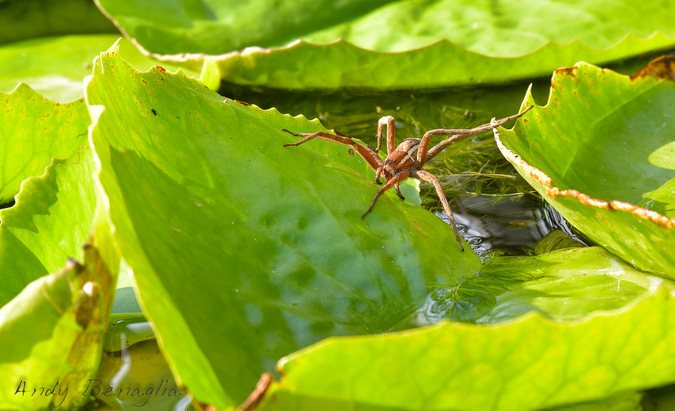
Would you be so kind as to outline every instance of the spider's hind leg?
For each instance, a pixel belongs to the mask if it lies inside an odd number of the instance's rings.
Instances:
[[[454,217],[450,208],[447,200],[443,192],[442,187],[440,183],[436,177],[429,173],[422,170],[418,170],[411,174],[411,175],[416,178],[426,181],[432,184],[435,189],[443,207],[450,221],[457,241],[462,252],[464,249],[461,238]]]

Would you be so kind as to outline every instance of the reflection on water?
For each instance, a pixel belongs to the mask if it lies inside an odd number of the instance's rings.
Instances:
[[[459,198],[454,201],[451,207],[459,229],[463,237],[470,245],[474,252],[484,259],[489,257],[490,253],[497,252],[502,255],[530,255],[535,253],[535,249],[545,236],[554,231],[558,230],[579,243],[589,245],[588,241],[577,234],[562,216],[547,203],[535,196],[509,197],[498,199],[491,197],[472,196]],[[438,216],[449,224],[447,216],[441,211]]]
[[[453,213],[461,234],[475,252],[486,263],[495,255],[524,256],[538,254],[564,248],[587,246],[589,242],[581,238],[558,212],[540,198],[533,196],[505,197],[496,200],[492,197],[471,196],[461,197],[453,202]],[[456,280],[451,284],[432,288],[419,308],[390,330],[395,331],[431,325],[445,319],[475,323],[490,323],[515,317],[534,308],[524,300],[510,306],[495,310],[499,303],[497,297],[519,283],[532,280],[530,276],[516,270],[508,270],[497,273],[471,273]],[[531,289],[527,298],[535,298],[538,292]],[[441,210],[438,216],[449,224],[447,217]]]
[[[94,410],[107,410],[138,409],[163,411],[167,410],[182,411],[191,409],[190,400],[178,387],[154,337],[146,332],[139,339],[139,330],[144,328],[150,330],[149,322],[133,319],[116,322],[107,335],[106,348],[103,353],[101,366],[95,379],[90,380],[85,393],[95,398],[89,409]],[[116,341],[109,340],[115,337]]]

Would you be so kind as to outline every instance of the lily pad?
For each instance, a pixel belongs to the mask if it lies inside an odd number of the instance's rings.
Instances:
[[[120,58],[116,46],[99,57],[85,94],[94,122],[92,141],[101,166],[100,177],[117,246],[135,274],[143,309],[154,324],[160,343],[183,387],[199,401],[224,407],[242,402],[251,391],[262,372],[272,370],[278,358],[329,336],[383,332],[406,316],[424,300],[429,284],[447,284],[452,279],[478,270],[481,261],[474,254],[460,251],[451,228],[426,210],[398,199],[394,194],[384,196],[365,220],[359,219],[375,193],[374,174],[360,158],[351,155],[345,147],[319,141],[293,149],[282,145],[298,140],[281,129],[303,132],[323,130],[319,122],[288,116],[220,97],[192,78],[159,70],[139,73]]]
[[[632,55],[634,51],[660,49],[673,46],[673,38],[658,33],[645,39],[631,34],[618,41],[615,47],[600,50],[592,48],[577,40],[564,44],[548,43],[519,57],[498,57],[480,54],[463,48],[445,40],[423,47],[404,52],[390,53],[367,50],[340,39],[323,45],[300,40],[283,48],[265,49],[255,47],[214,57],[224,80],[239,84],[297,89],[369,88],[383,90],[430,88],[476,84],[492,84],[546,75],[556,68],[572,64],[580,59],[602,63],[618,60]],[[431,64],[439,61],[448,61],[448,64]],[[197,65],[200,60],[198,56],[193,64]]]
[[[233,7],[222,2],[210,1],[186,5],[177,1],[164,2],[163,14],[145,0],[125,2],[98,0],[97,4],[111,16],[124,33],[152,54],[168,60],[201,62],[204,58],[218,61],[222,79],[234,83],[282,88],[328,89],[342,87],[381,89],[425,88],[467,84],[504,82],[548,74],[557,67],[570,65],[581,59],[599,64],[675,46],[675,32],[669,18],[675,9],[671,3],[655,5],[649,2],[613,1],[542,4],[536,0],[500,2],[496,5],[488,1],[450,0],[379,2],[312,2],[311,6],[305,3],[264,1],[250,2]]]
[[[583,63],[554,72],[550,97],[546,106],[537,106],[510,130],[501,130],[502,137],[495,133],[498,145],[503,154],[544,198],[556,208],[568,221],[589,238],[640,269],[657,273],[671,279],[675,277],[675,237],[672,232],[675,227],[675,192],[671,189],[675,159],[672,148],[675,144],[672,131],[675,127],[675,106],[671,103],[675,97],[675,59],[671,56],[658,59],[632,77],[624,76]],[[523,105],[535,105],[534,98],[528,93]]]
[[[278,365],[283,377],[278,383],[267,376],[251,402],[262,401],[261,410],[365,409],[388,410],[471,410],[482,409],[505,410],[531,410],[601,399],[627,392],[674,382],[675,307],[670,289],[659,287],[621,310],[598,313],[577,321],[558,323],[532,313],[511,321],[487,326],[445,322],[430,327],[382,336],[344,337],[328,339],[285,358]]]

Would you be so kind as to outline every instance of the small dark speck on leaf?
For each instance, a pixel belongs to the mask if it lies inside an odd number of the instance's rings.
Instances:
[[[157,70],[161,72],[161,73],[165,73],[166,72],[166,68],[165,70],[162,66],[156,66]]]
[[[151,109],[151,110],[153,114],[153,115],[157,116],[157,113],[155,109]]]

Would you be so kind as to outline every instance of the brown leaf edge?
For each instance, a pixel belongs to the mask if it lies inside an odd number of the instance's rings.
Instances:
[[[670,218],[659,213],[627,202],[617,200],[607,201],[597,199],[573,189],[567,190],[561,190],[553,185],[552,179],[544,172],[526,162],[522,157],[507,148],[502,142],[497,127],[493,131],[497,146],[504,157],[511,162],[515,164],[527,174],[546,188],[546,194],[551,197],[570,197],[575,199],[586,206],[600,208],[606,210],[616,210],[630,213],[641,219],[647,219],[660,226],[670,229],[675,228],[675,218]],[[663,80],[675,81],[675,56],[667,55],[658,58],[649,63],[646,67],[630,77],[631,81],[652,77]],[[574,68],[560,68],[555,71],[556,75],[568,73]],[[522,121],[528,121],[524,116]],[[528,107],[523,105],[522,109]]]

